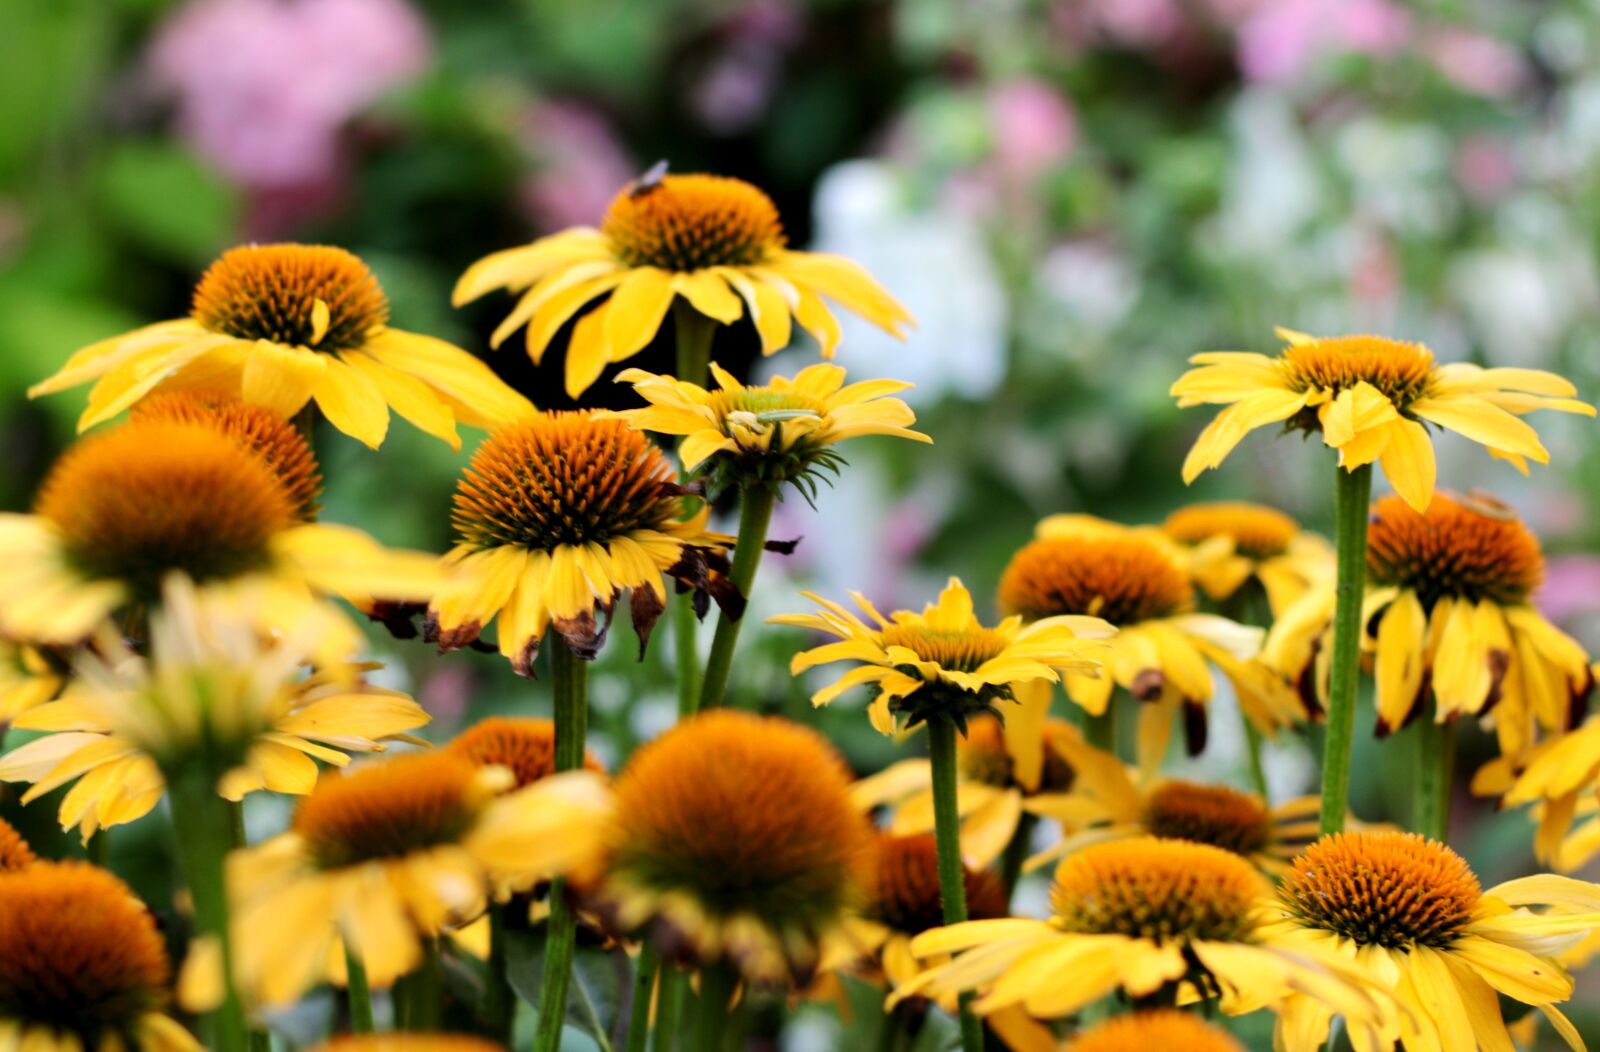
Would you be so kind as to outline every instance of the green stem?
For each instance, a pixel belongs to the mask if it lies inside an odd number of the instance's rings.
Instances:
[[[86,854],[88,859],[92,864],[101,868],[110,868],[110,846],[109,829],[101,826],[91,837],[86,846]]]
[[[676,353],[676,378],[682,381],[703,386],[708,382],[711,352],[717,321],[702,314],[685,299],[679,296],[673,303]]]
[[[966,921],[965,882],[959,838],[960,826],[957,797],[956,728],[950,720],[936,717],[926,723],[932,775],[939,882],[944,924],[951,925]],[[959,1013],[963,1052],[983,1052],[982,1025],[971,1010],[972,993],[960,997]]]
[[[649,1033],[650,1014],[659,968],[659,956],[653,943],[645,941],[636,962],[629,1024],[624,1052],[646,1052]]]
[[[741,495],[740,523],[729,579],[742,597],[749,598],[764,547],[776,499],[774,491],[763,485],[744,486]],[[699,706],[704,709],[720,706],[723,702],[743,617],[733,618],[724,611],[719,613],[711,650],[705,671]]]
[[[892,1011],[883,1014],[878,1036],[878,1052],[898,1052],[905,1047],[905,1039],[909,1036],[904,1009],[906,1005],[903,1001]]]
[[[1262,757],[1263,736],[1251,720],[1241,711],[1241,717],[1245,737],[1246,753],[1253,786],[1264,802],[1270,806],[1271,800],[1269,785]]]
[[[683,1012],[687,982],[687,973],[663,961],[660,970],[660,987],[655,1032],[652,1052],[673,1052],[679,1032],[679,1027]]]
[[[1006,848],[1001,861],[1001,875],[1008,900],[1016,885],[1027,857],[1034,830],[1038,822],[1038,816],[1024,811],[1019,817],[1017,828]]]
[[[557,879],[551,886],[545,957],[534,1051],[553,1052],[560,1046],[575,945],[576,917],[565,893],[564,881]],[[551,651],[551,671],[554,700],[555,743],[555,767],[558,772],[579,769],[583,766],[587,717],[587,665],[563,641],[555,639]]]
[[[346,942],[345,947],[345,958],[347,977],[348,1008],[351,1033],[366,1034],[375,1032],[375,1026],[371,990],[363,958]]]
[[[225,877],[225,861],[232,834],[232,822],[227,803],[215,793],[216,776],[203,765],[195,765],[165,772],[179,856],[189,888],[197,934],[213,939],[219,947],[222,971],[223,1001],[207,1018],[209,1038],[205,1045],[216,1052],[245,1052],[249,1045],[245,1017],[233,978],[232,945]]]
[[[695,1032],[694,1052],[724,1052],[729,1020],[733,1011],[732,1002],[738,979],[737,973],[731,965],[725,962],[702,969]]]
[[[1439,724],[1427,716],[1417,721],[1415,732],[1417,752],[1415,763],[1415,831],[1442,843],[1448,842],[1456,728],[1455,720]]]
[[[680,297],[673,304],[676,352],[676,375],[679,380],[704,386],[708,381],[710,353],[717,322],[701,314],[686,300]],[[689,591],[676,599],[673,615],[676,663],[678,667],[678,698],[680,719],[697,711],[701,696],[701,677],[696,642],[698,622],[691,605],[695,594]]]
[[[491,904],[488,910],[490,937],[484,1005],[484,1013],[491,1037],[500,1044],[510,1047],[515,1001],[507,976],[507,959],[506,906],[502,904]]]
[[[1108,698],[1104,712],[1098,715],[1084,713],[1084,736],[1087,743],[1106,752],[1116,755],[1116,697],[1114,691],[1112,697]]]
[[[1342,831],[1347,811],[1356,696],[1359,677],[1360,619],[1366,571],[1366,552],[1372,469],[1370,463],[1350,471],[1336,467],[1336,546],[1337,568],[1333,643],[1323,757],[1321,809],[1321,831],[1326,834]]]
[[[433,1032],[438,1030],[442,1016],[443,974],[437,940],[429,937],[421,942],[422,958],[418,968],[403,978],[399,991],[402,1007],[400,1028],[413,1032]]]
[[[247,846],[247,839],[242,800],[228,802],[231,837],[230,849],[237,850]],[[271,1052],[271,1036],[265,1027],[253,1025],[249,1028],[248,1039],[251,1052]]]

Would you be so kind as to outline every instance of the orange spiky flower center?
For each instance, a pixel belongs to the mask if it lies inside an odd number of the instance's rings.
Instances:
[[[447,751],[479,767],[500,766],[509,769],[515,777],[515,788],[524,787],[555,773],[554,726],[552,721],[542,719],[493,717],[480,721],[451,741]],[[603,767],[592,753],[586,753],[586,769],[603,773]]]
[[[1426,513],[1419,513],[1393,495],[1375,503],[1369,525],[1368,574],[1375,583],[1413,589],[1428,611],[1443,597],[1509,605],[1522,604],[1543,581],[1544,563],[1539,543],[1509,507],[1487,495],[1475,494],[1457,499],[1438,492]]]
[[[193,294],[192,317],[209,331],[246,340],[259,340],[328,352],[362,347],[373,329],[388,321],[388,302],[372,272],[358,257],[338,247],[286,243],[242,246],[225,251],[204,273]]]
[[[689,272],[715,266],[748,266],[769,261],[784,248],[785,238],[778,210],[769,197],[759,189],[741,180],[709,175],[669,175],[650,186],[636,184],[620,192],[609,207],[601,227],[620,260],[633,267],[650,266],[673,272]]]
[[[1237,553],[1257,561],[1283,555],[1300,530],[1294,519],[1273,508],[1245,502],[1218,502],[1192,505],[1173,512],[1162,526],[1168,536],[1182,544],[1193,545],[1219,536],[1231,538]]]
[[[1159,837],[1187,840],[1212,845],[1239,855],[1248,856],[1265,847],[1271,835],[1271,816],[1261,798],[1225,786],[1205,785],[1179,780],[1169,780],[1156,787],[1144,801],[1144,824],[1151,833]]]
[[[1251,866],[1235,854],[1210,845],[1151,837],[1144,837],[1095,845],[1065,858],[1057,869],[1051,902],[1059,924],[1073,932],[1122,935],[1159,941],[1248,941],[1253,932],[1252,908],[1267,886]]]
[[[1117,1016],[1082,1032],[1067,1047],[1066,1052],[1244,1052],[1244,1047],[1227,1032],[1191,1014],[1174,1009],[1161,1009]]]
[[[1398,408],[1403,408],[1426,393],[1434,372],[1434,357],[1424,345],[1370,335],[1353,335],[1317,339],[1307,344],[1284,347],[1277,360],[1288,386],[1295,391],[1340,392],[1366,382],[1378,390]]]
[[[475,824],[486,801],[475,765],[449,752],[407,754],[391,760],[364,765],[347,774],[327,772],[296,810],[292,829],[304,839],[316,864],[323,869],[339,868],[373,860],[396,859],[421,850],[458,842]]]
[[[1086,532],[1078,535],[1043,538],[1031,542],[1016,553],[1002,575],[998,599],[1003,610],[1021,615],[1029,621],[1057,615],[1091,615],[1120,626],[1164,617],[1190,609],[1194,601],[1193,588],[1184,569],[1160,546],[1141,536],[1118,533]]]
[[[1481,886],[1465,860],[1445,845],[1409,832],[1340,833],[1316,841],[1295,862],[1277,890],[1282,903],[1304,924],[1339,934],[1359,944],[1401,949],[1417,943],[1438,948],[1450,944],[1471,919],[1481,897]]]
[[[906,836],[879,836],[866,915],[901,933],[915,935],[944,924],[939,885],[936,838],[930,834]],[[975,920],[998,918],[1008,915],[1008,904],[1004,884],[996,874],[987,870],[975,871],[963,866],[963,879],[969,918]]]
[[[21,834],[9,823],[0,818],[0,872],[8,872],[22,869],[37,861],[37,857]]]

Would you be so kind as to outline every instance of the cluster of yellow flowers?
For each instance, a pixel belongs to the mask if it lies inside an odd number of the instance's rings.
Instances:
[[[843,467],[839,444],[867,435],[926,441],[895,380],[847,381],[831,361],[752,385],[710,360],[716,327],[750,319],[767,354],[788,346],[796,323],[831,358],[840,330],[826,300],[900,336],[911,317],[853,262],[788,249],[776,208],[756,187],[714,176],[641,179],[618,195],[601,223],[486,257],[460,278],[458,304],[504,289],[519,297],[491,343],[522,329],[535,362],[566,335],[565,390],[574,400],[676,317],[677,375],[620,370],[644,404],[619,411],[539,411],[466,350],[388,326],[388,300],[364,263],[339,248],[281,244],[230,249],[201,278],[190,315],[80,349],[35,395],[92,382],[82,430],[41,486],[33,514],[0,514],[0,721],[31,736],[0,756],[0,780],[27,784],[23,804],[67,786],[57,817],[102,859],[108,831],[169,804],[190,919],[182,967],[134,891],[101,865],[44,859],[0,821],[0,1052],[236,1052],[265,1046],[271,1014],[325,985],[344,991],[330,1051],[481,1052],[509,1046],[525,998],[537,1052],[560,1047],[579,941],[631,961],[633,1000],[611,1041],[713,1052],[733,1047],[750,1003],[783,996],[840,1004],[853,1047],[901,1048],[938,1012],[955,1020],[965,1052],[996,1042],[1018,1052],[1244,1048],[1208,1015],[1271,1014],[1278,1050],[1315,1052],[1341,1027],[1358,1050],[1509,1050],[1541,1018],[1576,1049],[1583,1045],[1560,1007],[1600,936],[1600,885],[1547,873],[1484,887],[1448,841],[1453,727],[1466,716],[1493,730],[1500,754],[1472,777],[1476,792],[1536,806],[1538,858],[1568,873],[1600,851],[1600,719],[1586,719],[1594,678],[1587,653],[1531,605],[1544,570],[1539,541],[1493,496],[1437,493],[1430,425],[1458,432],[1522,470],[1549,457],[1524,415],[1539,409],[1594,415],[1564,379],[1528,370],[1437,364],[1428,348],[1372,336],[1321,338],[1285,331],[1279,354],[1203,353],[1172,388],[1181,405],[1225,404],[1190,452],[1185,479],[1218,465],[1249,431],[1275,422],[1319,436],[1338,453],[1334,544],[1267,506],[1198,503],[1146,527],[1068,513],[1042,520],[996,581],[994,621],[955,577],[920,613],[805,594],[816,609],[769,619],[814,637],[790,671],[849,665],[812,695],[817,706],[870,686],[870,725],[899,743],[922,737],[927,752],[859,778],[831,743],[800,723],[738,711],[733,658],[776,501]],[[359,530],[318,520],[317,420],[377,449],[393,413],[459,449],[458,424],[486,429],[452,502],[455,547],[443,555],[389,549]],[[445,650],[495,649],[519,675],[547,674],[552,718],[490,718],[434,746],[417,736],[431,716],[407,694],[378,685],[358,614]],[[680,720],[610,774],[587,749],[588,669],[623,598],[641,644],[670,610],[678,657]],[[1357,822],[1347,811],[1355,690],[1363,668],[1375,681],[1376,736],[1416,727],[1413,831]],[[1174,738],[1191,757],[1207,751],[1219,673],[1244,718],[1253,790],[1164,776]],[[1322,793],[1274,802],[1260,765],[1259,742],[1324,723]],[[250,843],[238,803],[251,792],[297,797],[287,830]],[[1018,880],[1051,865],[1047,916],[1013,915]],[[738,535],[713,530],[711,498],[737,501]],[[851,1013],[861,983],[880,990],[880,1018]],[[717,628],[703,662],[692,635],[714,604]],[[509,958],[532,945],[538,960],[513,982]],[[1374,462],[1397,493],[1371,503]],[[474,982],[444,992],[445,960]]]

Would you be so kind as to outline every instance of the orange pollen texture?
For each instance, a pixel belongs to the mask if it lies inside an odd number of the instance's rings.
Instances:
[[[86,1047],[95,1048],[102,1037],[113,1034],[126,1038],[140,1017],[161,1006],[171,971],[166,949],[151,914],[126,885],[105,870],[80,862],[39,862],[23,869],[0,874],[0,1018],[55,1026],[79,1036]]]
[[[1252,866],[1236,855],[1213,846],[1185,841],[1144,837],[1094,845],[1065,858],[1057,870],[1051,898],[1055,913],[1067,931],[1119,935],[1163,941],[1221,940],[1247,941],[1253,929],[1250,911],[1267,886]]]
[[[449,744],[447,751],[479,767],[502,766],[513,771],[518,789],[555,773],[553,722],[545,719],[492,717],[481,721],[462,733]],[[585,767],[592,771],[603,773],[604,768],[592,753],[586,753]]]
[[[37,861],[37,857],[19,832],[4,820],[0,818],[0,872],[9,872],[25,868]]]
[[[1434,357],[1424,345],[1368,335],[1355,335],[1319,339],[1309,344],[1285,347],[1277,359],[1289,387],[1297,392],[1309,390],[1339,392],[1366,381],[1401,408],[1425,394],[1434,372]]]
[[[1448,945],[1470,920],[1481,896],[1481,886],[1465,860],[1445,845],[1409,832],[1339,833],[1308,846],[1279,886],[1279,898],[1302,923],[1339,934],[1359,944],[1399,948],[1418,943],[1436,947]]]
[[[1082,535],[1034,540],[1015,554],[1003,573],[998,591],[1001,608],[1031,621],[1055,615],[1093,615],[1117,625],[1128,625],[1185,611],[1192,607],[1195,593],[1184,569],[1156,544],[1137,536]]]
[[[198,581],[226,579],[265,568],[271,563],[270,539],[298,522],[290,496],[265,462],[228,437],[200,425],[151,420],[135,422],[81,440],[63,455],[41,487],[35,511],[59,529],[69,561],[86,576],[126,581],[137,598],[154,599],[166,574],[179,569]]]
[[[313,792],[302,800],[294,816],[293,830],[303,838],[317,864],[326,870],[378,859],[391,859],[460,840],[475,824],[483,803],[476,784],[476,766],[449,751],[409,754],[361,766],[349,773],[325,772]]]
[[[770,261],[786,244],[779,212],[769,197],[759,189],[739,179],[693,174],[677,176],[669,175],[653,186],[630,186],[613,199],[600,229],[610,240],[619,258],[631,266],[650,266],[673,272],[688,272],[715,266],[748,266]]]
[[[936,631],[915,625],[892,624],[880,632],[883,647],[902,647],[911,651],[922,661],[934,663],[943,669],[972,672],[1003,652],[1007,645],[1007,638],[992,629],[979,627],[958,631]]]
[[[1258,560],[1282,555],[1299,532],[1298,524],[1286,514],[1266,506],[1243,502],[1220,502],[1192,505],[1175,511],[1168,518],[1163,527],[1168,536],[1181,543],[1193,545],[1219,536],[1231,538],[1238,554]]]
[[[839,754],[816,732],[784,720],[717,709],[683,722],[637,751],[616,782],[617,805],[610,835],[611,874],[660,893],[689,895],[711,916],[751,915],[774,927],[799,925],[815,931],[832,921],[858,890],[870,861],[871,828],[850,802],[848,770]]]
[[[545,552],[563,545],[601,543],[636,530],[658,528],[676,519],[683,509],[673,467],[659,449],[620,420],[599,418],[582,411],[539,414],[497,430],[480,446],[459,485],[453,504],[453,522],[464,543],[482,549],[511,545]]]
[[[876,862],[867,915],[902,933],[915,935],[944,924],[939,884],[936,837],[930,834],[907,836],[882,835],[878,840]],[[975,871],[963,866],[963,877],[969,918],[975,920],[999,918],[1008,915],[1008,904],[1003,882],[991,870]]]
[[[456,1034],[410,1033],[386,1033],[379,1034],[339,1036],[315,1048],[314,1052],[505,1052],[504,1046],[482,1039]]]
[[[1067,1052],[1245,1052],[1244,1047],[1227,1032],[1188,1013],[1173,1009],[1163,1009],[1115,1017],[1085,1031],[1067,1045]]]
[[[1239,855],[1247,856],[1265,847],[1271,835],[1271,816],[1260,798],[1225,786],[1212,786],[1171,779],[1160,785],[1146,798],[1144,820],[1147,829],[1156,836],[1209,844]]]
[[[347,350],[363,346],[372,330],[388,321],[388,303],[375,277],[358,257],[337,247],[287,244],[241,246],[228,250],[211,265],[194,290],[192,317],[208,330],[246,340],[262,340],[293,347],[313,347],[320,351]],[[315,323],[315,303],[321,299],[329,311],[327,330],[318,338]]]
[[[185,391],[158,395],[142,400],[132,408],[130,416],[133,421],[168,421],[203,426],[232,438],[263,460],[286,489],[299,517],[308,521],[315,516],[322,483],[319,466],[310,444],[295,426],[266,407],[246,404],[227,394],[219,392]]]
[[[1410,588],[1417,593],[1425,608],[1431,610],[1438,600],[1448,597],[1510,605],[1521,603],[1543,582],[1544,562],[1538,541],[1504,504],[1482,495],[1456,499],[1441,493],[1435,495],[1427,512],[1419,514],[1397,496],[1386,497],[1374,505],[1369,527],[1368,572],[1374,583]]]

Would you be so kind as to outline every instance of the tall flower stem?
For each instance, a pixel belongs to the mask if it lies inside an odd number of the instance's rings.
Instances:
[[[1427,715],[1417,721],[1414,734],[1417,748],[1415,763],[1415,815],[1413,821],[1416,832],[1437,841],[1448,842],[1456,729],[1455,720],[1439,724]]]
[[[575,945],[576,916],[565,894],[564,880],[552,881],[537,1029],[534,1045],[535,1052],[555,1052],[560,1043]],[[555,730],[554,765],[557,772],[576,770],[583,766],[587,716],[587,664],[573,653],[563,640],[554,637],[550,652]]]
[[[220,951],[223,1001],[208,1017],[209,1039],[205,1045],[215,1052],[246,1052],[249,1046],[247,1026],[233,976],[231,935],[225,877],[226,854],[233,835],[229,804],[216,794],[217,777],[208,764],[192,764],[164,772],[167,779],[178,852],[190,893],[197,933],[215,941]]]
[[[1263,589],[1254,586],[1253,582],[1247,582],[1222,603],[1221,610],[1222,615],[1239,624],[1270,628],[1272,621],[1270,610],[1264,610],[1266,597]],[[1271,794],[1262,756],[1263,736],[1244,709],[1244,705],[1239,705],[1239,715],[1244,737],[1247,761],[1253,787],[1263,800],[1270,804]],[[1252,587],[1256,601],[1252,601]]]
[[[1321,833],[1326,834],[1342,831],[1347,811],[1356,696],[1359,677],[1360,616],[1366,572],[1366,553],[1372,470],[1368,464],[1351,471],[1336,467],[1336,600],[1328,706],[1326,716],[1321,795]]]
[[[1253,787],[1263,800],[1270,804],[1271,800],[1270,788],[1263,761],[1262,752],[1263,739],[1261,733],[1247,715],[1241,714],[1246,750],[1246,755]]]
[[[436,938],[422,940],[422,958],[417,969],[403,979],[396,989],[401,1005],[401,1029],[413,1032],[432,1032],[439,1029],[442,1014],[444,993],[442,964]]]
[[[347,942],[345,949],[349,1019],[351,1032],[357,1034],[366,1034],[375,1032],[374,1015],[370,985],[364,962],[359,953],[353,950]]]
[[[1084,736],[1087,743],[1106,752],[1116,755],[1116,697],[1114,691],[1112,697],[1108,698],[1104,712],[1099,715],[1084,713]]]
[[[730,580],[741,596],[749,598],[766,540],[776,498],[775,492],[767,486],[756,484],[742,487],[740,521],[733,560],[730,570]],[[723,703],[743,617],[732,618],[723,610],[719,615],[705,672],[700,699],[700,709],[716,707]]]
[[[687,982],[687,973],[663,961],[660,966],[660,988],[654,1040],[651,1052],[674,1052],[683,1012]]]
[[[708,378],[711,347],[717,322],[701,314],[680,296],[673,304],[676,352],[676,378],[682,381],[704,386]],[[693,591],[677,597],[673,617],[676,662],[678,667],[679,718],[695,713],[701,705],[701,678],[696,640],[699,623],[693,609]]]
[[[636,964],[629,1024],[625,1048],[625,1052],[646,1052],[649,1034],[651,1011],[659,968],[659,955],[653,943],[646,941],[642,947]]]
[[[694,1052],[724,1052],[734,993],[737,985],[738,976],[732,965],[725,962],[702,968],[695,1032]]]
[[[967,921],[967,910],[959,834],[960,822],[957,800],[956,727],[950,719],[934,718],[926,723],[933,786],[938,872],[944,924],[949,925]],[[972,993],[961,996],[959,1012],[963,1052],[983,1052],[982,1025],[971,1010]]]
[[[492,902],[488,910],[490,936],[484,1004],[484,1012],[491,1035],[497,1042],[509,1046],[511,1040],[515,1000],[507,978],[507,954],[506,905]]]
[[[1016,885],[1027,857],[1034,830],[1038,822],[1038,816],[1024,811],[1019,817],[1017,827],[1001,858],[1001,875],[1008,900]]]

